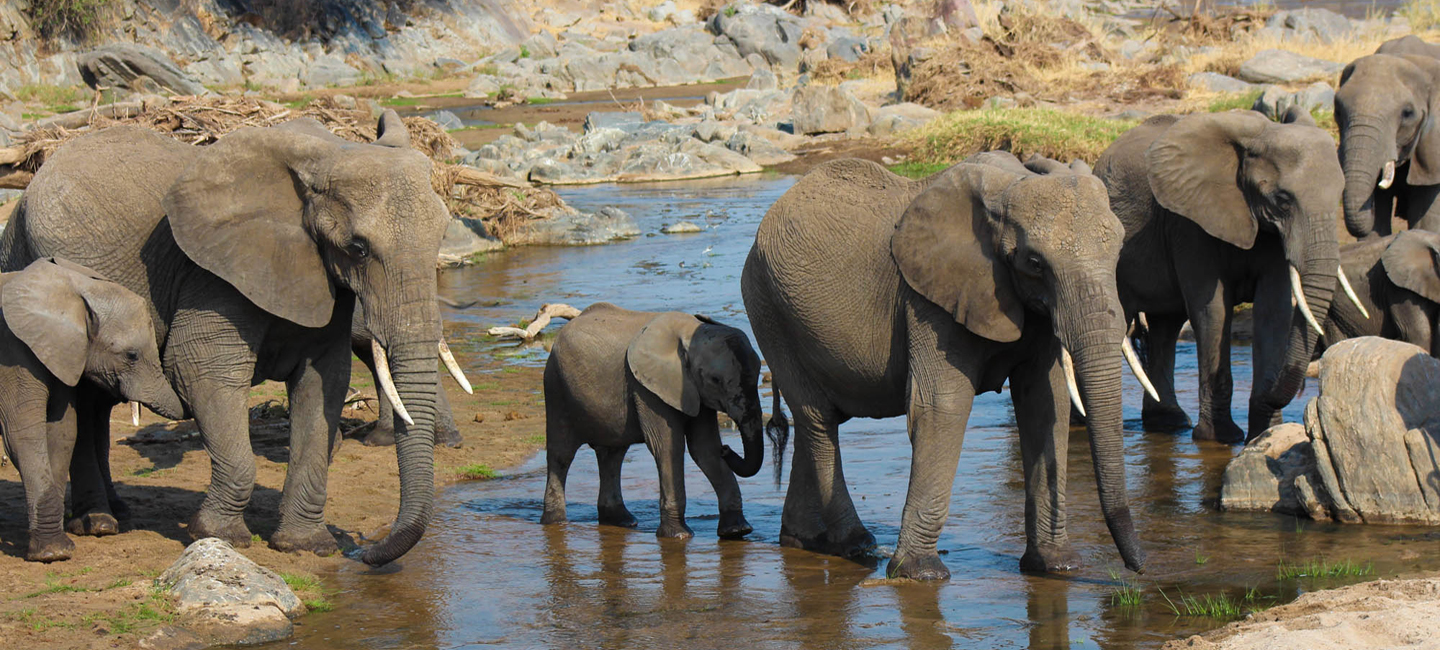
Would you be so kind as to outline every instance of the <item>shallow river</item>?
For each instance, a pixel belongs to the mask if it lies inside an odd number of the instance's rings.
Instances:
[[[295,639],[277,647],[324,648],[628,648],[637,647],[760,648],[1145,648],[1222,623],[1173,613],[1165,600],[1223,594],[1239,600],[1250,590],[1256,607],[1284,602],[1307,590],[1341,583],[1333,580],[1277,579],[1277,565],[1323,558],[1373,564],[1373,576],[1405,575],[1440,568],[1436,540],[1417,528],[1324,525],[1282,516],[1219,513],[1215,510],[1220,474],[1234,449],[1176,434],[1146,433],[1139,429],[1140,387],[1127,377],[1127,462],[1130,493],[1150,561],[1147,575],[1125,572],[1099,515],[1085,433],[1077,429],[1071,439],[1070,533],[1086,568],[1064,577],[1022,576],[1017,563],[1024,548],[1022,476],[1008,393],[981,395],[974,407],[940,549],[953,579],[936,585],[883,583],[883,564],[868,566],[777,545],[784,491],[773,486],[769,467],[741,484],[754,533],[742,541],[717,541],[715,497],[697,468],[687,467],[688,514],[695,539],[659,542],[655,467],[644,447],[633,448],[626,461],[624,490],[639,530],[599,527],[595,522],[596,473],[593,454],[583,449],[569,474],[569,524],[541,527],[544,453],[499,480],[463,484],[442,491],[430,533],[405,559],[376,575],[353,563],[323,580],[337,590],[335,611],[303,617]],[[598,186],[562,190],[566,199],[584,210],[615,204],[632,214],[646,234],[683,217],[707,226],[703,234],[646,235],[629,242],[581,249],[522,249],[492,256],[482,265],[442,275],[441,292],[457,300],[484,299],[503,303],[447,314],[480,327],[526,319],[543,302],[562,301],[581,307],[603,299],[636,309],[677,309],[705,313],[748,330],[737,282],[760,216],[795,179],[781,175],[674,184]],[[907,483],[909,450],[902,419],[853,421],[841,427],[842,453],[858,510],[883,547],[894,546]],[[1181,402],[1195,413],[1194,345],[1180,345]],[[1237,405],[1248,395],[1248,348],[1235,349]],[[1144,589],[1138,608],[1111,603],[1120,579]],[[514,363],[543,364],[543,350],[514,356]],[[1284,413],[1298,421],[1305,395]],[[469,353],[493,353],[474,342]]]

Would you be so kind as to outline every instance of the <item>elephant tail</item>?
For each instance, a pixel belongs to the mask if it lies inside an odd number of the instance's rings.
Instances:
[[[789,437],[789,422],[783,410],[779,387],[772,384],[773,402],[773,413],[766,425],[766,433],[772,444],[773,454],[774,479],[776,487],[780,486],[782,477],[784,453]]]

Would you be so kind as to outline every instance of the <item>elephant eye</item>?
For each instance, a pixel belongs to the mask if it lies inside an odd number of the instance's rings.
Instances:
[[[1404,120],[1410,120],[1414,118],[1416,114],[1414,108],[1410,106],[1406,106],[1402,111],[1401,115]]]
[[[125,354],[128,361],[132,363],[139,361],[139,353],[134,350],[128,350]]]
[[[368,244],[362,238],[353,238],[345,247],[346,252],[351,256],[357,259],[364,259],[368,257],[370,253]]]

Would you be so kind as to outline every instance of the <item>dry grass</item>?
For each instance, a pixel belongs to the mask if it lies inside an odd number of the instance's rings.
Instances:
[[[893,79],[893,66],[889,48],[882,48],[867,52],[855,62],[851,63],[837,58],[824,60],[808,71],[813,82],[833,84],[848,80],[883,78]]]
[[[974,153],[999,149],[1009,151],[1022,159],[1037,154],[1063,161],[1079,158],[1092,162],[1121,134],[1137,124],[1133,121],[1107,119],[1048,109],[989,109],[955,111],[903,136],[913,151],[912,160],[924,164],[948,164],[961,160]]]

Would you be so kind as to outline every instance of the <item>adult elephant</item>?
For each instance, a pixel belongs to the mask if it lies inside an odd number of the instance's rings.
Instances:
[[[1346,275],[1354,280],[1352,290],[1357,296],[1356,304],[1338,300],[1332,307],[1323,343],[1328,346],[1349,338],[1364,336],[1377,336],[1409,342],[1430,351],[1433,356],[1440,356],[1440,262],[1440,234],[1422,230],[1411,230],[1381,238],[1375,238],[1342,246],[1339,254]]]
[[[1188,318],[1195,332],[1199,380],[1199,420],[1194,426],[1194,437],[1235,443],[1247,437],[1231,418],[1230,322],[1235,304],[1254,302],[1253,385],[1249,403],[1249,433],[1254,436],[1279,421],[1280,411],[1297,394],[1336,286],[1338,259],[1335,225],[1343,179],[1330,135],[1308,123],[1277,124],[1250,110],[1224,113],[1153,117],[1121,136],[1100,156],[1095,171],[1108,188],[1111,207],[1125,227],[1125,242],[1119,257],[1118,286],[1127,321],[1143,312],[1148,319],[1148,373],[1161,399],[1146,396],[1142,413],[1146,428],[1183,428],[1191,423],[1176,401],[1174,387],[1175,344],[1181,327]]]
[[[1027,545],[1020,567],[1030,571],[1064,570],[1077,565],[1064,525],[1070,400],[1087,410],[1102,511],[1126,566],[1139,571],[1144,562],[1125,493],[1120,392],[1123,326],[1114,273],[1123,233],[1096,178],[1072,174],[1038,176],[994,165],[961,164],[921,181],[906,180],[867,160],[840,160],[821,165],[801,179],[764,216],[742,274],[742,293],[755,335],[773,373],[774,386],[793,410],[796,442],[792,472],[782,518],[781,544],[855,556],[874,546],[874,538],[857,517],[843,474],[838,447],[838,425],[852,418],[907,415],[912,445],[910,479],[898,544],[886,570],[889,576],[941,580],[950,574],[937,555],[936,542],[945,523],[963,435],[974,395],[1010,384],[1024,459]]]
[[[374,351],[375,338],[368,329],[361,305],[357,304],[352,321],[351,339],[352,353],[367,367],[377,386],[381,386]],[[457,448],[463,444],[463,438],[454,420],[453,411],[443,387],[437,379],[434,432],[436,444]],[[361,442],[368,446],[391,446],[395,444],[396,423],[400,421],[389,399],[378,399],[377,418],[374,426]],[[473,394],[473,389],[449,348],[442,338],[439,348],[440,360],[459,386],[468,394]]]
[[[138,127],[115,127],[79,138],[58,149],[36,174],[0,242],[4,269],[18,269],[39,256],[59,256],[91,267],[148,299],[166,373],[199,428],[212,465],[211,485],[188,530],[192,538],[219,537],[237,546],[248,546],[252,535],[241,517],[254,487],[255,465],[249,441],[246,399],[251,384],[266,379],[285,380],[291,403],[291,453],[280,509],[280,525],[268,541],[273,548],[331,553],[338,545],[323,522],[327,472],[349,379],[351,319],[357,300],[380,362],[380,385],[404,423],[396,433],[401,483],[400,512],[390,533],[360,556],[375,566],[399,558],[419,540],[429,522],[433,499],[433,438],[439,330],[434,263],[448,212],[431,188],[429,159],[410,147],[406,129],[394,112],[385,113],[374,144],[351,143],[334,136],[313,120],[299,120],[278,128],[242,128],[205,147],[193,147]],[[104,447],[93,451],[88,466],[72,461],[72,473],[107,471],[109,399],[91,394],[81,409],[81,426],[99,429]],[[109,517],[111,505],[98,500],[74,503],[75,513]]]
[[[1335,99],[1335,117],[1340,133],[1340,157],[1344,172],[1344,214],[1347,231],[1358,238],[1391,234],[1391,215],[1403,217],[1412,228],[1440,230],[1440,140],[1434,121],[1440,102],[1440,64],[1435,47],[1411,35],[1384,43],[1375,54],[1357,59],[1344,69]]]

